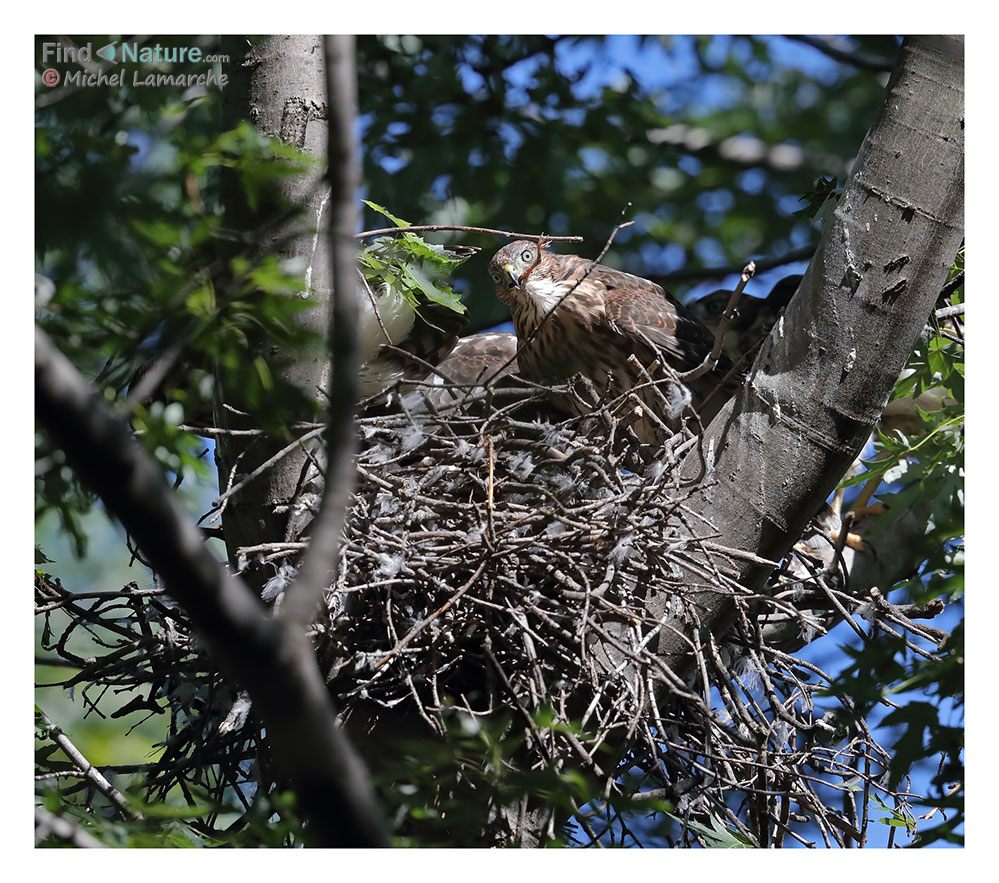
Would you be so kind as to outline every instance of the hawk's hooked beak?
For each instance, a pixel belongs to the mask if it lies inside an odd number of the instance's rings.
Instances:
[[[521,288],[521,278],[518,276],[514,267],[511,263],[506,263],[502,269],[508,278],[517,289]]]

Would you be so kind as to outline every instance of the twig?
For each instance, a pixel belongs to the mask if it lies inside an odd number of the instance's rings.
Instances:
[[[365,231],[354,235],[356,240],[395,233],[455,231],[495,235],[516,240],[520,239],[538,241],[545,239],[551,241],[583,241],[583,237],[574,235],[558,236],[543,234],[532,234],[514,233],[497,229],[459,225],[409,225]]]
[[[143,819],[142,813],[131,808],[125,798],[86,758],[58,726],[51,721],[44,711],[38,711],[46,728],[46,735],[56,743],[92,784],[112,802],[123,817],[130,819]]]
[[[963,787],[963,781],[959,781],[953,783],[946,791],[945,797],[950,798]],[[919,820],[929,820],[938,812],[942,812],[942,807],[936,806],[926,813],[919,816]]]
[[[733,292],[723,313],[717,330],[712,348],[701,364],[691,370],[680,374],[680,379],[685,382],[697,379],[712,370],[716,365],[721,354],[724,342],[724,337],[735,314],[735,307],[748,281],[756,273],[756,264],[751,260],[743,269],[741,277]]]
[[[358,268],[357,273],[366,291],[371,306],[379,326],[389,346],[393,346],[394,342],[388,332],[381,317],[376,298],[367,280],[362,271]]]
[[[283,448],[226,491],[213,500],[213,508],[217,508],[229,498],[241,490],[248,484],[261,475],[277,462],[308,441],[322,434],[325,429],[324,425],[308,432]]]
[[[495,542],[494,513],[494,492],[495,486],[494,475],[495,459],[492,438],[488,435],[484,437],[483,442],[488,462],[487,493],[487,524],[489,537],[491,541]]]
[[[965,311],[965,304],[962,303],[935,310],[935,316],[938,320],[964,315]]]

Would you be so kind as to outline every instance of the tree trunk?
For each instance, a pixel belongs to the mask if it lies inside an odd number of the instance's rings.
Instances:
[[[258,243],[259,253],[304,260],[307,290],[300,295],[313,301],[317,308],[300,313],[299,321],[325,339],[331,286],[328,228],[328,188],[323,179],[328,140],[326,87],[322,36],[279,35],[251,45],[244,37],[224,37],[222,49],[231,60],[227,72],[231,78],[223,97],[223,121],[227,129],[248,118],[261,133],[293,145],[320,160],[305,173],[281,179],[282,196],[290,203],[304,208],[300,218],[269,233]],[[304,446],[288,454],[227,501],[223,516],[223,527],[231,565],[237,566],[239,548],[286,539],[288,516],[308,458]],[[263,356],[275,374],[299,387],[311,398],[317,398],[328,366],[326,351],[285,353],[263,343],[253,355]],[[288,444],[288,440],[245,439],[221,436],[215,449],[221,489],[224,493],[234,470],[245,476]],[[254,228],[244,215],[242,197],[230,184],[223,187],[227,227],[245,232]],[[251,559],[243,570],[244,578],[258,590],[275,573],[272,567],[257,567]],[[223,410],[219,422],[230,429],[259,425],[259,421],[245,422]],[[239,404],[238,390],[225,389],[222,400]]]
[[[833,216],[826,221],[818,249],[784,317],[766,340],[740,393],[715,418],[704,435],[704,449],[711,467],[702,487],[689,504],[695,524],[699,516],[716,527],[720,544],[777,561],[787,552],[861,450],[880,415],[943,286],[963,237],[964,174],[963,39],[959,37],[907,38],[878,117],[866,139]],[[691,598],[698,607],[701,626],[718,633],[731,626],[736,611],[728,589],[720,586]],[[690,662],[688,623],[662,630],[658,651],[674,670],[683,671]],[[750,591],[758,591],[769,574],[768,566],[719,556],[716,566]],[[669,598],[662,593],[649,598],[650,612],[664,618]],[[701,464],[695,455],[684,465],[687,474],[695,477]]]

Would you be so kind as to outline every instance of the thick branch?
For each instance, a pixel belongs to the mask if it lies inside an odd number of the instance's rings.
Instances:
[[[35,361],[36,416],[39,423],[66,454],[67,462],[125,526],[171,593],[201,631],[214,658],[230,679],[247,690],[266,728],[277,765],[295,791],[312,841],[318,845],[372,846],[385,844],[384,830],[364,768],[336,723],[335,713],[310,646],[301,629],[285,628],[269,616],[241,580],[225,572],[204,546],[199,530],[193,525],[178,498],[169,489],[159,469],[131,438],[128,426],[104,404],[43,332],[36,328]]]
[[[881,110],[833,216],[826,222],[819,248],[782,322],[767,338],[739,395],[722,410],[705,433],[705,449],[715,453],[713,477],[690,502],[691,513],[714,524],[724,545],[776,560],[784,555],[859,452],[881,412],[946,278],[963,236],[963,40],[939,37],[907,40]],[[723,589],[699,597],[701,622],[719,631],[728,628],[735,608]],[[718,561],[719,567],[752,592],[762,585],[768,569],[744,561],[733,564]],[[689,654],[684,634],[666,630],[659,648],[673,669],[684,669]],[[665,611],[666,597],[653,597],[649,608],[658,615]],[[687,463],[691,476],[700,464]]]
[[[877,72],[891,72],[894,66],[892,60],[872,56],[859,51],[851,51],[837,47],[830,40],[804,35],[786,35],[787,39],[803,43],[816,49],[834,60],[851,65],[859,69]]]

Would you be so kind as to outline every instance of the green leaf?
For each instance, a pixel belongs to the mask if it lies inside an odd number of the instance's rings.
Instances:
[[[35,565],[40,565],[50,563],[56,563],[45,555],[40,545],[35,544]]]
[[[371,201],[362,198],[362,202],[380,214],[381,214],[390,220],[399,227],[412,226],[409,222],[401,219],[393,215],[385,208]]]
[[[663,813],[675,821],[700,833],[704,838],[709,848],[754,848],[759,845],[739,832],[727,828],[713,816],[710,817],[711,828],[692,820],[685,820],[669,812]]]

